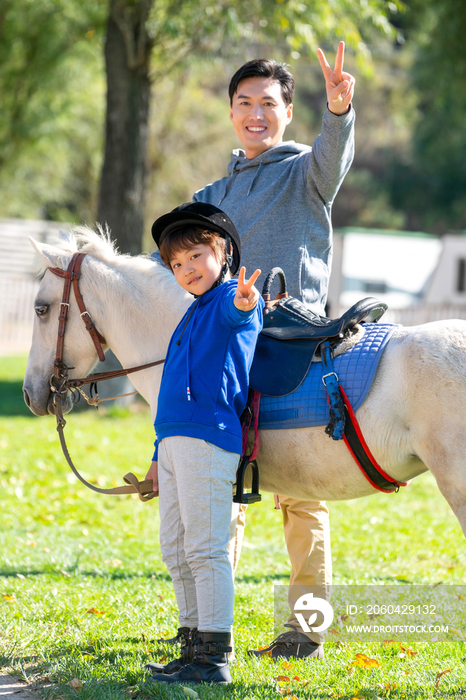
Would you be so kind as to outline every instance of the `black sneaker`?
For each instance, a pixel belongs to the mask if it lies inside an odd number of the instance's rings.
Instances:
[[[248,650],[248,655],[259,657],[267,655],[274,659],[283,658],[315,658],[324,659],[324,653],[323,645],[315,643],[302,633],[294,630],[290,630],[279,635],[268,647],[257,650]]]

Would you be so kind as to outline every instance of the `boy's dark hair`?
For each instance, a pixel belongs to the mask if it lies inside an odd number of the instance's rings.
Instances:
[[[271,59],[255,59],[246,63],[238,69],[231,79],[229,86],[229,91],[230,105],[232,104],[233,98],[238,89],[239,84],[242,80],[255,77],[272,79],[280,83],[282,96],[286,106],[292,103],[294,92],[294,80],[293,76],[289,71],[286,64],[281,64]]]
[[[166,265],[170,266],[170,261],[176,253],[190,248],[194,246],[202,244],[210,246],[219,262],[224,261],[226,252],[226,242],[224,238],[213,231],[194,226],[185,226],[170,231],[161,242],[159,253],[163,261]]]

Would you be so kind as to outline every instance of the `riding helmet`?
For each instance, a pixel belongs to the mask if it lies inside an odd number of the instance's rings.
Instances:
[[[241,246],[239,235],[232,221],[222,210],[211,204],[200,202],[190,202],[179,205],[171,212],[160,217],[154,222],[151,229],[153,238],[159,248],[164,238],[169,232],[186,225],[196,225],[217,233],[231,243],[232,255],[226,255],[232,276],[236,273],[240,266]]]

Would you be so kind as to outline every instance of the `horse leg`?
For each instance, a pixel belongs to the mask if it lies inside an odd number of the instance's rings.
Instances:
[[[416,451],[419,456],[433,474],[440,490],[458,519],[464,534],[466,537],[466,436],[464,432],[464,427],[460,426],[449,425],[444,419],[430,426],[430,430],[425,433],[423,439],[419,441]],[[449,419],[454,423],[455,419],[450,415]]]

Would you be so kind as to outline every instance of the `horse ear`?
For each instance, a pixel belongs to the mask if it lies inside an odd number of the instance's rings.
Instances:
[[[32,245],[36,250],[45,260],[47,267],[55,267],[66,270],[70,261],[71,253],[45,243],[40,242],[31,237],[28,237]]]

